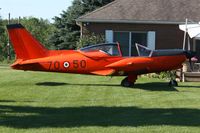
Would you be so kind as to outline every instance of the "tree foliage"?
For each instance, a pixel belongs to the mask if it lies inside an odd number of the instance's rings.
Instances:
[[[107,4],[115,0],[82,0],[82,1],[84,8],[84,13],[86,13],[94,10]]]
[[[86,46],[91,45],[97,44],[105,42],[105,37],[102,35],[95,35],[93,32],[92,34],[86,35],[79,39],[79,41],[77,43],[77,48],[81,48]]]
[[[2,19],[1,18],[0,16],[0,61],[4,60],[7,55],[7,39],[8,41],[7,36],[4,23]]]
[[[76,44],[80,37],[80,28],[76,23],[76,19],[81,16],[98,8],[113,1],[114,0],[74,0],[71,7],[70,7],[65,11],[63,11],[60,15],[60,17],[56,17],[54,18],[55,22],[54,24],[56,28],[56,30],[52,36],[50,42],[55,45],[58,49],[74,49],[78,46]]]

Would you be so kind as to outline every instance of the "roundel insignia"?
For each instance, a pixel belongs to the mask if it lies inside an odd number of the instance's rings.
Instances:
[[[64,62],[63,66],[66,68],[68,68],[70,66],[69,62]]]

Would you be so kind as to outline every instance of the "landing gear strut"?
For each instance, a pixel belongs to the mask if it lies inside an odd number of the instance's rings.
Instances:
[[[177,81],[175,80],[176,76],[176,71],[171,71],[170,74],[171,79],[168,85],[172,87],[173,86],[177,87],[178,85]]]
[[[133,87],[136,80],[137,80],[137,76],[135,75],[131,75],[125,78],[121,81],[121,86],[126,87]]]

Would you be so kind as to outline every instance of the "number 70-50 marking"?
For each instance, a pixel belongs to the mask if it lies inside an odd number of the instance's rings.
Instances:
[[[77,69],[80,68],[86,68],[86,64],[87,64],[85,60],[79,60],[81,61],[77,60],[73,60],[73,68]],[[48,62],[49,64],[49,70],[53,69],[58,70],[59,70],[61,66],[59,61],[55,61],[53,62],[52,61]],[[64,62],[63,65],[66,69],[67,68],[70,66],[69,62]]]

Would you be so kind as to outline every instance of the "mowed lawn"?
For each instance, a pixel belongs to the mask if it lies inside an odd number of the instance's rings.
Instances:
[[[106,133],[143,132],[150,133],[148,132],[170,133],[178,132],[183,133],[200,132],[200,83],[180,83],[178,87],[174,88],[168,87],[168,81],[143,77],[139,78],[134,88],[124,88],[119,85],[123,77],[107,77],[80,75],[54,73],[32,72],[28,72],[12,70],[5,66],[0,66],[0,133],[8,132],[9,133],[15,132],[16,133],[38,133],[36,132],[47,133],[55,132],[62,133],[70,132],[81,133],[87,133],[102,132]]]

